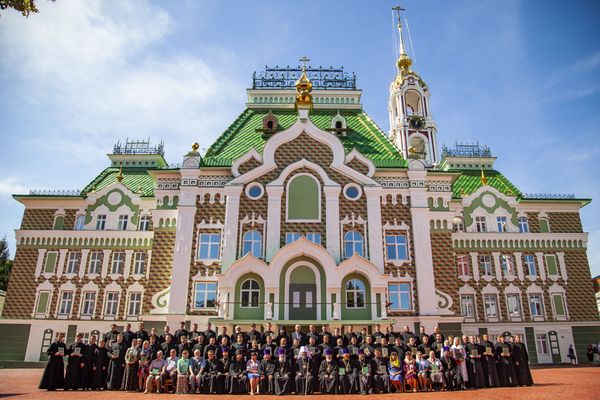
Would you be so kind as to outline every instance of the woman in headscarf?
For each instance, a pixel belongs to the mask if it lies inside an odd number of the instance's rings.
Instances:
[[[404,390],[403,370],[402,361],[398,359],[398,355],[395,351],[390,354],[390,359],[388,365],[388,371],[390,379],[390,383],[396,392],[403,392]]]
[[[451,352],[456,363],[458,372],[461,374],[461,388],[465,390],[465,382],[469,380],[466,359],[466,351],[464,346],[461,341],[461,338],[458,337],[454,338],[454,343],[451,348]]]

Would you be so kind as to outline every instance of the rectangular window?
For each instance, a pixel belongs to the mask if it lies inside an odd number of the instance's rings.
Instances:
[[[509,255],[502,255],[500,256],[501,266],[502,272],[504,277],[510,277],[514,276],[514,267],[512,257]]]
[[[507,294],[506,296],[508,317],[513,318],[521,318],[521,314],[520,295],[518,294]]]
[[[48,252],[46,257],[46,261],[44,269],[44,273],[54,273],[55,271],[56,264],[58,253],[56,252]]]
[[[545,262],[547,267],[547,271],[549,276],[558,276],[558,271],[557,266],[556,259],[555,255],[545,255]]]
[[[529,275],[533,277],[537,276],[535,263],[535,259],[534,255],[529,254],[524,256],[524,263],[527,271]]]
[[[46,291],[43,291],[39,293],[38,297],[38,301],[36,309],[36,314],[46,314],[48,311],[48,305],[50,296],[50,292]]]
[[[117,252],[113,253],[113,258],[111,270],[111,274],[115,275],[122,274],[123,274],[124,269],[125,257],[125,253],[123,252]]]
[[[306,292],[305,293],[305,307],[308,308],[312,308],[313,304],[312,295],[313,295],[312,291],[308,291]]]
[[[217,288],[217,282],[196,282],[194,288],[194,308],[214,308],[216,304]]]
[[[503,216],[499,216],[501,217],[497,217],[497,226],[498,232],[506,232],[508,231],[507,224],[507,217]]]
[[[77,215],[74,228],[76,230],[84,230],[85,224],[85,215]]]
[[[480,255],[479,258],[479,262],[481,271],[483,276],[491,276],[493,275],[492,268],[492,263],[491,256],[489,255]]]
[[[319,245],[321,244],[321,234],[319,233],[308,233],[306,234],[307,240]]]
[[[475,227],[477,232],[487,232],[486,218],[483,216],[478,216],[476,217],[475,218]]]
[[[536,347],[538,355],[542,355],[545,356],[549,355],[549,349],[548,345],[547,336],[546,334],[537,334],[535,335],[536,343]]]
[[[412,310],[411,299],[411,283],[396,283],[394,284],[389,284],[388,290],[389,294],[390,310]]]
[[[200,235],[199,259],[206,260],[218,260],[220,255],[220,250],[221,234],[216,234],[204,233]]]
[[[89,274],[98,274],[100,273],[103,257],[103,253],[100,251],[93,251],[90,256],[89,269]]]
[[[470,276],[468,257],[464,255],[462,256],[458,256],[457,258],[457,262],[458,272],[459,276]]]
[[[73,295],[74,295],[73,291],[65,291],[61,293],[61,297],[60,302],[58,315],[67,316],[71,314],[72,307],[73,303]]]
[[[286,244],[289,244],[294,242],[300,238],[301,237],[300,233],[293,232],[289,232],[287,233],[286,234]]]
[[[106,228],[106,222],[107,216],[103,214],[99,215],[98,215],[96,219],[96,230],[105,230]]]
[[[134,269],[133,274],[136,275],[144,275],[146,271],[145,272],[146,266],[146,253],[144,252],[136,252],[134,258]]]
[[[525,217],[519,217],[518,221],[519,225],[519,232],[522,233],[527,233],[529,232],[529,228],[528,219]]]
[[[118,221],[118,230],[127,230],[128,225],[129,217],[128,215],[120,215]]]
[[[140,218],[139,229],[141,231],[149,231],[150,229],[150,220],[151,222],[150,216],[145,215],[147,216],[143,216]]]
[[[562,317],[566,316],[564,301],[564,296],[561,294],[552,294],[552,300],[553,300],[555,316],[559,316]]]
[[[540,233],[548,233],[550,232],[550,228],[548,220],[544,218],[540,218],[542,219],[539,219],[539,227]]]
[[[96,292],[91,291],[87,291],[85,292],[84,292],[82,297],[83,301],[82,306],[82,316],[92,316],[94,312],[96,299]]]
[[[406,260],[407,258],[406,235],[386,235],[386,252],[388,260]]]
[[[530,308],[531,316],[534,317],[543,317],[543,299],[541,294],[530,294],[529,297]]]
[[[116,316],[118,307],[119,293],[117,292],[108,292],[106,296],[105,312],[105,316],[114,317]]]
[[[497,297],[495,294],[485,294],[484,297],[484,306],[487,319],[488,318],[497,318],[498,316]]]
[[[66,272],[64,273],[69,274],[76,274],[79,268],[80,263],[81,253],[79,252],[69,252],[68,257]]]
[[[475,304],[473,295],[461,295],[461,308],[463,317],[468,318],[475,318]]]
[[[140,292],[133,292],[129,294],[128,309],[127,315],[130,317],[136,317],[140,315],[141,307],[142,293]]]

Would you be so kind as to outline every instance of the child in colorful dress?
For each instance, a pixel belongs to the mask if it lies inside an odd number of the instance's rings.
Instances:
[[[405,354],[404,364],[403,366],[404,376],[405,382],[409,384],[410,388],[413,392],[417,392],[418,383],[417,378],[417,365],[415,361],[412,356],[412,353],[409,349]]]

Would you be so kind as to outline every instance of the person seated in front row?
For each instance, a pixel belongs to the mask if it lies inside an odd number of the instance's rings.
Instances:
[[[188,350],[183,350],[180,358],[177,363],[177,375],[176,394],[185,394],[189,393],[189,373],[190,363]]]
[[[156,392],[160,394],[161,382],[161,374],[164,369],[166,362],[163,358],[163,353],[160,349],[156,354],[156,358],[150,362],[147,380],[146,381],[146,387],[144,393],[145,395],[154,390],[153,385],[157,386],[156,387]]]
[[[177,373],[177,363],[179,359],[177,356],[177,349],[170,349],[170,356],[166,358],[166,363],[163,368],[160,378],[160,386],[164,387],[167,380],[170,379],[173,385],[173,392],[176,381]]]
[[[404,387],[403,368],[402,361],[398,358],[398,353],[394,351],[390,355],[388,366],[389,379],[392,386],[395,392],[404,392]]]
[[[429,354],[429,359],[428,359],[430,366],[430,379],[432,386],[437,390],[441,390],[439,389],[445,390],[445,385],[443,369],[443,364],[440,359],[436,358],[435,351],[431,350]]]

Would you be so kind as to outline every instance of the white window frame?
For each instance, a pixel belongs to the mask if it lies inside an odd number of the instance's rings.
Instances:
[[[96,230],[106,230],[107,216],[106,214],[100,214],[96,216]]]
[[[90,260],[88,266],[88,274],[92,276],[97,275],[101,273],[104,254],[103,252],[98,250],[95,250],[90,253]],[[93,266],[96,266],[95,271],[95,272],[91,271]],[[99,255],[99,257],[95,257],[95,255]]]
[[[83,214],[77,214],[75,218],[74,229],[75,230],[84,230],[85,228],[85,215]]]
[[[561,292],[552,291],[548,294],[550,295],[550,300],[553,314],[555,319],[557,320],[561,320],[563,321],[568,319],[568,312],[565,293]],[[560,298],[562,302],[564,314],[560,315],[557,314],[556,306],[554,300],[555,296]]]
[[[139,291],[133,291],[128,293],[127,306],[127,318],[137,318],[141,315],[142,307],[143,293]],[[139,298],[135,299],[132,297],[139,296]]]
[[[514,263],[513,256],[506,254],[502,254],[501,253],[500,258],[501,269],[503,277],[508,278],[514,278],[515,276],[515,267]]]
[[[91,290],[87,290],[82,292],[81,299],[81,317],[89,317],[93,318],[95,311],[96,304],[97,298],[97,291]],[[86,298],[88,294],[93,294],[93,300]],[[91,304],[91,309],[88,313],[86,309]]]
[[[242,248],[241,257],[245,256],[246,254],[251,253],[257,258],[263,258],[263,234],[258,230],[254,229],[244,232],[242,239]],[[255,251],[258,245],[258,255]],[[252,237],[246,237],[251,233]],[[258,234],[258,238],[254,236]],[[249,249],[246,248],[250,245]]]
[[[240,308],[249,309],[256,308],[260,308],[260,284],[257,279],[251,278],[247,278],[249,279],[244,280],[240,286]],[[258,294],[257,304],[255,305],[252,304],[253,295],[254,293]],[[245,291],[248,293],[248,302],[245,306],[243,300]],[[244,284],[249,281],[250,287],[247,289],[244,288]],[[252,282],[256,283],[257,288],[252,287]]]
[[[497,216],[496,219],[497,227],[497,231],[501,233],[509,232],[508,231],[508,217],[504,216]]]
[[[285,212],[286,222],[295,223],[320,223],[322,220],[322,212],[321,208],[322,196],[322,191],[321,182],[316,177],[311,174],[307,173],[299,173],[292,176],[288,181],[286,185],[286,201]],[[318,203],[317,201],[318,209],[318,219],[289,219],[289,209],[290,201],[289,196],[290,190],[289,190],[291,182],[299,176],[308,176],[314,180],[317,184],[318,196]]]
[[[539,319],[543,319],[545,318],[545,314],[544,299],[543,293],[539,293],[538,292],[534,293],[529,293],[528,295],[528,299],[529,309],[530,315],[533,320]],[[533,311],[534,309],[534,303],[532,300],[536,298],[539,299],[539,303],[535,302],[540,305],[539,306],[540,310],[539,311],[539,316],[538,314],[534,315]]]
[[[194,281],[193,286],[192,306],[191,308],[196,310],[200,310],[213,309],[216,305],[218,289],[218,281]],[[209,290],[209,285],[215,285],[214,292],[215,306],[209,306],[207,301],[208,295],[213,293],[213,290]],[[204,299],[203,306],[198,307],[196,302],[197,296],[201,291],[204,295]],[[198,287],[204,285],[203,289]]]
[[[476,319],[476,308],[475,295],[473,294],[462,294],[460,295],[461,305],[461,313],[464,318]],[[465,301],[466,299],[470,300],[470,311],[472,312],[469,314],[466,312],[469,308],[469,307],[466,307],[467,303]]]
[[[217,233],[201,232],[198,236],[198,245],[197,260],[202,261],[215,261],[220,260],[221,254],[221,245],[222,237],[221,233]],[[212,257],[211,254],[215,246],[217,247],[217,252],[216,257]],[[201,254],[203,250],[203,246],[207,251],[207,257],[202,257]],[[214,239],[218,240],[215,243]]]
[[[407,235],[403,234],[386,234],[384,239],[385,253],[385,257],[387,261],[404,261],[408,260],[408,239]],[[394,249],[395,253],[395,257],[390,257],[389,253],[390,247]],[[399,243],[397,238],[403,238],[405,243]],[[400,257],[399,250],[402,250],[404,253],[404,257]],[[388,238],[392,238],[395,240],[391,243],[388,243]]]
[[[67,263],[65,273],[65,275],[73,275],[77,274],[81,264],[81,252],[79,251],[70,251],[68,254],[67,259]]]
[[[535,335],[536,349],[538,356],[549,356],[550,354],[550,350],[548,338],[546,333],[540,334],[541,333],[536,333]]]
[[[393,311],[413,311],[412,282],[402,282],[390,282],[388,285],[388,298],[390,298],[390,304],[392,295],[396,295],[398,299],[398,307],[394,307],[392,303],[389,308]],[[401,299],[403,294],[408,296],[409,308],[403,308]],[[392,287],[397,286],[397,290]],[[407,291],[402,289],[407,288]]]
[[[353,310],[362,309],[366,309],[367,297],[366,285],[365,282],[360,279],[356,278],[352,278],[347,281],[344,287],[346,298],[346,309]],[[359,288],[349,289],[347,288],[348,284],[354,281],[358,282],[361,286],[357,287]],[[357,295],[361,294],[362,292],[363,298],[363,304],[361,307],[357,301]],[[349,305],[349,293],[353,293],[354,303],[351,305]]]
[[[344,258],[349,258],[358,253],[359,256],[365,257],[365,246],[364,237],[362,233],[357,230],[351,230],[344,233],[343,240],[343,246]],[[352,248],[352,254],[349,255],[346,250],[347,244],[351,244]],[[351,239],[347,239],[347,235],[352,234],[361,236],[359,241],[354,235]],[[361,252],[357,252],[357,245],[360,245]]]
[[[461,277],[470,277],[471,275],[470,273],[469,256],[465,255],[461,255],[457,256],[457,268],[458,276]]]
[[[138,251],[134,253],[134,262],[133,275],[140,276],[142,276],[146,274],[147,264],[147,253],[142,251]],[[140,271],[141,268],[141,273]]]
[[[492,256],[487,254],[480,254],[482,255],[478,255],[478,266],[482,271],[481,275],[484,277],[490,277],[490,278],[494,276]],[[485,256],[485,261],[483,261]]]
[[[308,232],[306,235],[307,240],[308,240],[316,244],[321,245],[321,239],[322,241],[321,233],[315,232]]]
[[[526,268],[527,272],[527,277],[530,278],[537,278],[538,274],[537,273],[536,266],[535,255],[531,254],[527,254],[525,255],[524,256],[524,264]]]
[[[507,311],[507,317],[512,320],[522,320],[523,316],[523,313],[521,301],[521,295],[518,293],[506,293],[505,296]],[[516,298],[516,303],[518,314],[519,315],[511,315],[511,310],[510,306],[509,297],[512,298]]]
[[[527,217],[520,216],[518,219],[519,232],[522,233],[529,233],[530,231],[529,226],[529,222]]]
[[[51,304],[52,302],[53,290],[41,290],[37,292],[36,299],[34,307],[33,314],[36,318],[45,318],[49,317]],[[48,299],[46,304],[45,311],[44,313],[38,313],[38,309],[40,298],[42,293],[48,293]]]
[[[110,272],[111,276],[120,276],[124,273],[125,269],[125,267],[126,253],[122,251],[116,251],[112,253],[112,256]],[[120,263],[120,273],[119,271],[115,272],[115,265],[119,265]],[[117,255],[119,255],[118,259],[117,260]]]
[[[139,226],[139,231],[149,231],[150,229],[151,217],[148,215],[143,215],[140,217]]]
[[[72,315],[73,307],[75,296],[75,290],[64,290],[60,292],[59,300],[57,307],[57,316],[59,317],[68,318]],[[66,299],[64,295],[70,294],[70,299]],[[68,303],[68,312],[64,308]]]
[[[129,215],[125,214],[123,214],[118,216],[118,221],[117,230],[127,230],[129,223]]]
[[[486,320],[494,319],[498,319],[500,318],[498,296],[496,293],[484,293],[483,295],[483,299],[484,311],[486,318]],[[488,312],[488,303],[492,304],[488,302],[488,299],[493,299],[494,301],[495,315],[490,315]]]
[[[487,232],[487,218],[484,216],[475,216],[474,220],[475,222],[475,231],[479,233],[483,233]]]
[[[103,309],[103,314],[105,318],[112,318],[116,319],[118,315],[119,306],[120,298],[120,292],[112,290],[106,292],[104,304]],[[108,312],[109,304],[114,306],[114,314]],[[112,295],[116,295],[116,300],[112,298],[111,294]]]

